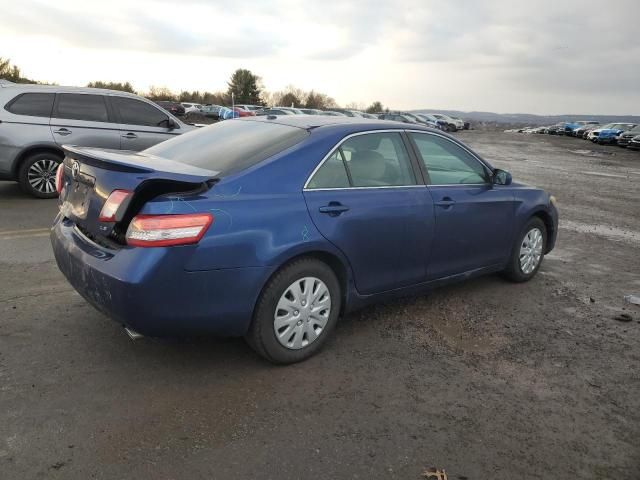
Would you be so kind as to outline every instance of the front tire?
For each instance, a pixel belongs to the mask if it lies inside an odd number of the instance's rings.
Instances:
[[[42,152],[30,155],[24,160],[20,166],[18,173],[18,181],[22,190],[26,193],[38,198],[48,199],[57,197],[58,195],[56,188],[56,174],[58,166],[64,160],[59,154],[51,152]]]
[[[547,231],[544,222],[538,217],[532,217],[527,223],[516,239],[508,265],[504,272],[505,276],[510,280],[514,282],[524,282],[528,281],[534,277],[538,271],[543,260],[547,239]]]
[[[314,258],[302,258],[287,265],[277,272],[269,281],[260,296],[255,309],[253,321],[245,338],[249,344],[259,355],[276,364],[289,364],[303,361],[318,352],[326,342],[335,327],[341,308],[342,294],[340,284],[333,270],[326,264]]]

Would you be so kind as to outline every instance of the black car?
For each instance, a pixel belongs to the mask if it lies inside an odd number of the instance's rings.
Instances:
[[[160,106],[174,115],[181,116],[185,115],[185,110],[184,106],[179,103],[171,101],[157,101],[156,103]]]
[[[546,133],[550,135],[559,135],[564,133],[564,124],[558,125],[560,124],[556,124],[548,127]]]

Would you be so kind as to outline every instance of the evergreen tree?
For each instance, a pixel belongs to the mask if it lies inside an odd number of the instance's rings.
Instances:
[[[234,95],[234,100],[236,104],[260,104],[261,102],[260,96],[261,90],[259,86],[260,78],[247,69],[237,69],[233,74],[228,84],[228,96]]]

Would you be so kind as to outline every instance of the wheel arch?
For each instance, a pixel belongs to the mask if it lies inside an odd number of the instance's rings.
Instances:
[[[278,274],[282,269],[299,260],[305,258],[311,258],[316,259],[328,265],[332,270],[338,279],[341,289],[341,315],[345,312],[349,296],[349,287],[351,283],[351,272],[346,259],[340,257],[337,253],[326,250],[318,249],[312,249],[307,251],[293,253],[282,261],[279,264],[272,272],[264,283],[255,301],[254,310],[264,290],[274,276]]]
[[[543,209],[539,209],[532,214],[531,218],[537,217],[543,222],[547,231],[545,246],[545,254],[550,252],[549,246],[551,246],[550,239],[554,238],[556,234],[553,220],[551,216],[548,212]]]
[[[18,173],[23,162],[30,156],[34,154],[51,152],[64,159],[64,153],[61,147],[55,144],[38,144],[29,146],[22,150],[17,156],[12,169],[12,176],[16,179],[18,179]]]

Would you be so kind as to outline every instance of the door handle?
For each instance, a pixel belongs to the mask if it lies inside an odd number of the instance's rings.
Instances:
[[[138,136],[134,133],[130,132],[124,135],[121,135],[122,138],[133,139],[138,138]]]
[[[349,210],[349,207],[345,206],[338,202],[331,202],[327,205],[319,208],[320,213],[328,214],[331,216],[339,216],[344,212]]]
[[[449,197],[445,197],[440,200],[441,201],[435,202],[435,205],[440,206],[446,208],[453,206],[456,202],[452,199]]]
[[[72,132],[66,128],[61,128],[53,132],[62,136],[66,136],[71,134]]]

